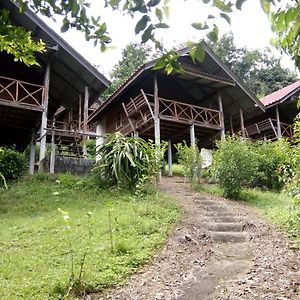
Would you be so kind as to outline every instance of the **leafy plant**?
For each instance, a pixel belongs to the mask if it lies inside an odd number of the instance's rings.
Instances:
[[[201,167],[202,159],[200,153],[200,152],[197,146],[193,147],[189,147],[186,143],[185,140],[183,143],[179,143],[175,145],[175,146],[177,150],[178,157],[178,161],[183,167],[183,173],[186,178],[188,178],[191,183],[192,183],[196,180],[200,181],[199,180],[201,175]]]
[[[100,147],[98,151],[100,158],[92,172],[100,184],[106,186],[111,186],[116,185],[120,187],[133,188],[138,184],[140,179],[146,176],[149,178],[155,173],[157,165],[155,157],[154,148],[144,140],[140,138],[126,137],[117,131],[116,133],[107,135],[105,144]]]
[[[213,163],[211,170],[213,178],[218,182],[223,190],[223,196],[231,198],[236,199],[239,195],[242,188],[246,183],[248,183],[256,169],[255,159],[252,154],[250,145],[247,140],[240,140],[240,137],[236,136],[227,136],[225,140],[221,140],[217,145],[218,148],[215,153]]]
[[[0,147],[0,172],[4,177],[7,181],[19,179],[23,174],[27,166],[27,162],[26,158],[23,153],[17,152],[16,150],[9,148]]]

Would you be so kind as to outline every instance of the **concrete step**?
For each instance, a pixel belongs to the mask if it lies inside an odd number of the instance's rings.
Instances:
[[[249,237],[247,233],[243,232],[211,232],[210,235],[211,235],[211,239],[215,242],[222,243],[238,243],[247,242],[249,239]]]
[[[200,204],[201,208],[205,209],[206,210],[211,212],[215,212],[222,213],[227,212],[227,208],[225,206],[213,205],[205,205],[207,206]]]
[[[206,222],[208,223],[204,223],[204,224],[208,230],[212,231],[221,232],[239,232],[243,231],[243,225],[242,223],[224,222],[225,223],[218,222],[220,223],[212,222]]]
[[[241,222],[242,218],[232,215],[230,216],[214,216],[206,217],[207,222],[224,223],[237,223]]]

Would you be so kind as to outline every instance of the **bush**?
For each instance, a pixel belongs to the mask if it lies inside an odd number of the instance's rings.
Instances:
[[[157,164],[153,145],[149,145],[147,142],[140,138],[128,137],[123,136],[122,134],[117,132],[113,134],[107,135],[105,144],[100,147],[98,151],[100,158],[93,170],[93,177],[99,182],[97,183],[103,186],[111,186],[116,185],[120,187],[133,188],[142,181],[144,182],[147,178],[149,179],[155,173]]]
[[[218,148],[215,153],[214,158],[213,164],[211,168],[212,175],[214,179],[218,182],[223,190],[223,196],[235,199],[238,197],[242,187],[248,183],[255,171],[256,167],[255,160],[253,154],[251,150],[251,144],[246,140],[241,141],[239,137],[235,136],[227,136],[225,140],[220,141],[217,145]]]
[[[26,169],[27,165],[27,161],[25,155],[22,153],[18,152],[15,150],[10,148],[0,147],[0,173],[4,176],[7,181],[19,179],[24,173]]]

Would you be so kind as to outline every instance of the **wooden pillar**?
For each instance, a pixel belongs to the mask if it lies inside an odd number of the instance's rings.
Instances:
[[[160,128],[159,109],[159,105],[158,88],[157,75],[155,75],[154,78],[154,134],[155,138],[156,154],[157,163],[159,163],[160,157]],[[157,175],[158,177],[158,181],[162,180],[161,179],[161,170],[159,170]]]
[[[52,128],[51,141],[51,145],[50,162],[50,174],[54,174],[55,168],[55,133],[53,129],[55,128]]]
[[[36,130],[32,129],[31,142],[30,153],[29,170],[29,174],[33,175],[34,174],[35,160],[35,152],[36,148],[35,141],[35,131]]]
[[[44,168],[43,163],[46,156],[46,141],[47,135],[46,137],[47,132],[45,128],[47,127],[47,120],[48,108],[49,94],[50,74],[50,64],[48,64],[46,68],[46,70],[44,80],[44,90],[43,109],[42,118],[40,130],[40,143],[39,164],[39,172],[45,172]]]
[[[196,144],[195,137],[195,127],[193,123],[190,128],[190,137],[191,147],[195,148]]]
[[[277,129],[277,138],[280,139],[282,138],[281,125],[280,119],[279,108],[277,104],[276,106],[276,113]]]
[[[222,128],[221,131],[221,139],[225,140],[225,129],[224,118],[224,114],[222,102],[222,95],[220,91],[218,91],[218,100],[219,104],[220,118],[220,124]]]
[[[241,129],[242,137],[244,138],[246,137],[245,132],[244,122],[243,111],[241,107],[240,109],[240,117]]]
[[[233,124],[232,117],[231,115],[230,118],[230,124],[231,134],[234,134]]]
[[[172,165],[172,142],[170,138],[168,141],[168,166],[169,170],[168,174],[169,176],[173,176]]]
[[[96,139],[96,161],[99,161],[101,157],[101,155],[99,152],[99,148],[105,143],[106,127],[106,121],[105,116],[98,124],[96,128],[96,134],[98,135]]]
[[[79,108],[78,113],[78,130],[80,133],[81,129],[81,125],[82,119],[81,121],[82,109],[82,98],[80,94],[79,96],[79,105],[78,110]]]
[[[84,107],[83,125],[83,133],[86,133],[87,133],[88,129],[87,125],[88,117],[88,112],[89,94],[88,87],[85,87]],[[87,135],[85,134],[83,136],[83,154],[86,159],[87,156]]]

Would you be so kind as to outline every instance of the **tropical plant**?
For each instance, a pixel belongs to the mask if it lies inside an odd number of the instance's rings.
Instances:
[[[251,150],[250,142],[246,140],[240,140],[240,137],[236,136],[227,136],[224,140],[219,141],[217,145],[218,149],[215,151],[214,156],[213,164],[211,168],[211,172],[213,177],[220,185],[223,190],[223,196],[235,199],[238,197],[241,190],[249,181],[256,170],[256,166],[255,159]]]
[[[120,187],[133,188],[137,185],[144,176],[150,178],[155,173],[156,167],[156,160],[155,153],[146,141],[140,138],[131,137],[127,137],[117,131],[116,133],[110,134],[106,136],[106,143],[99,148],[96,153],[100,156],[100,158],[93,170],[93,177],[97,179],[101,185],[111,186],[116,185]]]
[[[201,168],[202,160],[200,152],[197,146],[188,146],[185,141],[184,142],[176,144],[175,146],[177,151],[179,164],[183,166],[183,173],[186,178],[188,178],[191,183],[192,183],[196,180],[200,181],[199,180],[201,175]]]

